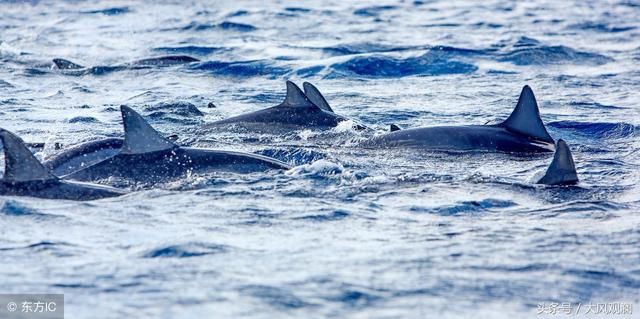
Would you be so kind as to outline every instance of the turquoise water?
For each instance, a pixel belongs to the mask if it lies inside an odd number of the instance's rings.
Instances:
[[[36,156],[43,158],[57,154],[54,143],[66,146],[101,137],[122,135],[118,106],[125,104],[137,109],[161,132],[178,135],[180,144],[261,153],[298,165],[290,171],[243,175],[223,174],[190,177],[153,188],[116,181],[102,181],[133,191],[124,197],[83,203],[11,197],[0,197],[0,292],[64,292],[68,317],[79,318],[250,318],[315,317],[383,318],[400,317],[519,318],[538,317],[536,306],[553,302],[577,304],[622,302],[635,304],[635,314],[616,318],[637,317],[640,312],[640,144],[638,140],[640,88],[640,5],[632,1],[563,1],[450,3],[445,1],[287,3],[278,1],[196,2],[161,1],[154,3],[71,1],[18,3],[0,2],[0,127],[15,132],[27,141],[48,143]],[[544,120],[553,138],[564,138],[572,148],[581,182],[577,187],[546,187],[532,184],[533,175],[547,167],[551,156],[514,156],[502,154],[454,154],[391,150],[361,150],[356,144],[371,135],[383,133],[392,122],[404,127],[493,123],[509,116],[525,83],[534,88]],[[204,123],[275,105],[284,98],[285,80],[313,82],[324,94],[335,111],[374,128],[376,132],[358,132],[346,126],[327,132],[302,131],[281,135],[199,129]],[[164,55],[189,55],[201,62],[170,66],[131,67],[128,62]],[[63,58],[88,67],[84,72],[66,72],[53,68],[53,58]]]

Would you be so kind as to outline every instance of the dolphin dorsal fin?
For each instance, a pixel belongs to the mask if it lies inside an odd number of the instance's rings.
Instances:
[[[576,184],[578,181],[577,173],[575,167],[574,161],[570,149],[564,140],[560,139],[557,143],[556,149],[553,160],[547,170],[545,174],[537,183],[551,185],[561,185]]]
[[[144,120],[143,117],[128,106],[122,105],[121,110],[123,121],[125,134],[124,143],[120,153],[123,154],[140,154],[174,149],[178,146],[155,130],[151,125]]]
[[[285,99],[279,106],[295,107],[299,107],[320,108],[310,100],[297,85],[290,81],[286,81],[287,92]]]
[[[501,125],[510,131],[537,139],[538,140],[550,143],[554,143],[553,139],[548,133],[540,116],[539,109],[533,92],[529,86],[525,85],[522,90],[517,104],[514,110],[511,114]]]
[[[54,58],[53,61],[57,68],[63,70],[83,69],[85,67],[78,64],[72,62],[68,60],[59,58]]]
[[[52,174],[49,170],[44,167],[25,145],[23,141],[19,137],[8,131],[0,128],[0,137],[3,146],[5,159],[5,166],[4,179],[8,181],[22,182],[40,180],[40,181],[57,180],[58,178]]]
[[[304,82],[303,85],[304,90],[304,94],[308,97],[310,101],[321,109],[328,112],[334,113],[332,109],[324,97],[320,92],[315,86],[308,82]]]

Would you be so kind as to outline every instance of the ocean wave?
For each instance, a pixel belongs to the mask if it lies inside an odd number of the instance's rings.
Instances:
[[[255,60],[251,61],[226,62],[218,61],[210,61],[199,63],[197,63],[190,68],[194,70],[209,72],[213,74],[234,77],[244,77],[265,76],[273,79],[284,75],[292,71],[288,68],[272,65],[272,62],[265,60]]]
[[[99,123],[100,121],[94,117],[88,116],[75,116],[77,117],[73,117],[67,120],[67,123]]]
[[[55,215],[48,214],[40,211],[36,209],[25,205],[17,201],[11,200],[5,200],[0,208],[0,213],[6,216],[25,217],[45,218],[56,217]]]
[[[484,212],[488,212],[495,208],[505,208],[518,205],[515,202],[507,200],[491,199],[486,199],[479,201],[467,201],[461,202],[455,205],[439,207],[427,207],[415,206],[410,208],[410,212],[423,213],[428,213],[447,216],[453,215]]]
[[[603,139],[610,139],[631,137],[636,135],[637,127],[631,124],[625,123],[592,122],[562,121],[547,123],[551,127],[571,131],[590,138]]]
[[[475,72],[478,68],[472,64],[458,61],[450,58],[452,53],[437,49],[435,50],[430,50],[422,56],[406,58],[397,58],[381,55],[359,56],[349,59],[348,61],[331,65],[333,72],[329,78],[341,77],[358,76],[388,78],[411,76],[417,75],[426,76],[432,76],[456,74],[466,74]]]
[[[269,305],[276,308],[293,309],[304,307],[310,305],[298,297],[293,293],[285,289],[277,287],[261,285],[248,285],[240,288],[240,293],[246,295],[256,298]]]
[[[326,298],[330,301],[339,302],[351,308],[361,308],[373,306],[374,303],[378,302],[383,300],[384,298],[373,292],[367,292],[363,290],[356,287],[352,287],[348,285],[345,285],[339,294]]]
[[[505,62],[510,62],[516,65],[542,65],[568,63],[573,64],[602,65],[614,60],[601,54],[582,51],[578,51],[568,47],[559,45],[561,46],[547,46],[514,50],[501,56],[498,60]]]
[[[14,88],[15,86],[8,82],[3,80],[0,80],[0,88]]]
[[[180,29],[186,31],[203,31],[207,30],[216,29],[231,31],[242,32],[248,32],[253,31],[257,29],[255,26],[247,24],[231,22],[227,21],[222,22],[218,24],[214,24],[193,22],[192,22],[185,26]]]
[[[205,56],[213,53],[223,51],[227,49],[220,47],[188,45],[185,46],[160,47],[153,48],[154,52],[155,51],[165,52],[173,54],[189,54],[194,55]]]
[[[323,71],[325,70],[325,66],[321,65],[317,65],[317,66],[306,67],[296,70],[296,75],[300,76],[301,77],[311,77],[319,74]]]
[[[600,109],[624,109],[624,107],[622,107],[611,105],[607,105],[595,102],[591,102],[571,101],[573,102],[569,102],[569,105],[579,108]]]
[[[403,51],[407,50],[411,50],[424,49],[424,47],[418,46],[400,46],[392,44],[375,43],[365,42],[363,43],[354,43],[340,44],[332,46],[322,47],[321,50],[326,53],[333,56],[350,55],[354,54],[373,53],[382,53]]]
[[[292,149],[267,149],[258,151],[255,153],[262,155],[274,158],[293,165],[298,166],[296,165],[306,164],[320,160],[326,159],[327,155],[323,153],[317,151],[304,149],[300,148],[294,148]]]
[[[591,21],[589,22],[585,22],[581,23],[573,24],[568,27],[570,29],[587,30],[599,32],[610,33],[615,33],[628,31],[638,29],[634,26],[618,26],[603,22],[595,22]]]
[[[341,220],[351,215],[348,212],[340,210],[335,210],[322,214],[313,214],[295,217],[291,219],[300,220],[304,220],[318,222],[323,222]]]
[[[87,14],[101,14],[109,16],[118,15],[119,15],[131,12],[130,8],[128,7],[112,7],[114,8],[110,8],[95,10],[83,11],[80,13]]]
[[[149,250],[141,255],[145,258],[181,258],[198,257],[207,255],[224,253],[228,251],[228,247],[223,245],[211,244],[196,242],[190,243],[173,245],[163,246]]]
[[[322,159],[314,162],[310,164],[306,164],[297,166],[288,171],[287,174],[295,176],[309,176],[313,177],[332,176],[339,175],[346,169],[340,164],[329,161],[329,160]]]
[[[149,113],[148,116],[154,118],[161,118],[172,115],[177,116],[188,118],[195,118],[204,116],[204,113],[197,108],[194,104],[187,102],[181,101],[176,102],[163,102],[151,105],[145,106],[144,110]]]
[[[380,13],[398,8],[397,6],[391,5],[385,5],[383,6],[375,6],[367,7],[356,9],[353,13],[354,15],[371,17],[375,17],[379,15]]]

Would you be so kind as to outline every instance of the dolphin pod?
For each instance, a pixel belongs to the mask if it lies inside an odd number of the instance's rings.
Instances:
[[[235,117],[205,125],[205,128],[223,128],[228,126],[241,127],[254,131],[269,132],[276,130],[281,133],[304,129],[325,130],[333,128],[343,121],[351,121],[355,130],[363,130],[368,128],[357,122],[335,114],[319,90],[310,83],[304,82],[304,94],[295,83],[287,81],[287,91],[285,99],[280,105],[267,109]],[[43,165],[59,176],[70,174],[85,167],[89,166],[116,155],[120,150],[124,142],[123,138],[106,138],[100,140],[90,141],[75,146],[46,160]]]
[[[114,188],[85,182],[97,182],[114,176],[144,183],[155,183],[185,177],[192,173],[226,172],[247,173],[291,169],[288,164],[269,157],[248,153],[177,146],[170,137],[163,136],[130,107],[121,105],[121,111],[125,138],[110,138],[84,143],[66,150],[43,163],[39,162],[21,139],[8,131],[0,128],[0,134],[5,156],[5,169],[4,178],[0,180],[0,195],[36,197],[54,199],[90,200],[123,195],[125,191]],[[520,153],[555,152],[553,159],[545,172],[535,179],[533,183],[549,185],[572,185],[578,183],[578,177],[571,152],[566,142],[560,138],[556,143],[547,131],[541,118],[535,97],[530,87],[525,86],[511,115],[503,123],[491,125],[440,126],[404,129],[392,124],[391,132],[375,136],[361,143],[361,147],[378,148],[406,147],[437,151],[478,151]],[[298,129],[310,129],[328,130],[345,121],[350,121],[355,129],[368,129],[367,127],[335,113],[320,91],[308,82],[303,83],[304,92],[292,82],[287,81],[287,93],[284,101],[276,106],[204,125],[209,128],[231,125],[256,130],[279,127],[286,131]]]
[[[154,129],[137,113],[129,107],[121,106],[125,137],[122,146],[116,155],[65,176],[65,179],[88,181],[116,177],[126,178],[141,182],[152,183],[183,177],[191,173],[204,173],[218,171],[225,171],[241,173],[259,172],[274,169],[285,170],[291,168],[288,164],[265,156],[253,154],[229,151],[181,147],[162,135]]]

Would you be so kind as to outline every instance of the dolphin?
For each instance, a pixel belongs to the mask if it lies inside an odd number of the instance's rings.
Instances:
[[[272,133],[276,132],[279,133],[305,129],[326,130],[336,127],[340,123],[350,119],[334,113],[324,98],[316,88],[309,83],[305,83],[305,89],[313,98],[313,100],[302,92],[298,86],[290,81],[286,81],[287,94],[283,102],[276,106],[206,124],[203,128],[214,128],[226,126],[231,126],[240,127],[250,131]],[[363,125],[355,123],[354,128],[359,130],[365,128]]]
[[[0,129],[0,139],[2,142],[5,158],[5,167],[4,176],[0,181],[0,194],[11,196],[26,196],[53,199],[84,200],[91,200],[119,196],[125,194],[123,191],[110,187],[99,185],[62,180],[54,175],[42,165],[26,146],[22,140],[12,133],[4,129]]]
[[[78,144],[64,150],[60,153],[47,158],[42,164],[57,176],[67,175],[86,167],[90,166],[118,154],[124,143],[124,138],[106,138],[90,141]],[[177,141],[177,135],[171,135],[166,137],[172,141]]]
[[[393,132],[402,130],[402,129],[399,125],[395,124],[390,124],[389,129],[390,132]]]
[[[145,183],[154,183],[183,177],[193,173],[204,173],[220,171],[243,173],[259,172],[269,170],[285,170],[291,168],[288,164],[265,156],[253,154],[229,151],[181,147],[162,135],[154,129],[137,113],[129,107],[121,106],[125,135],[123,144],[117,154],[111,157],[63,177],[67,179],[84,181],[105,179],[111,177],[118,177]]]
[[[57,58],[53,59],[54,66],[64,74],[71,75],[80,75],[91,74],[98,75],[111,72],[132,69],[142,69],[152,67],[160,67],[171,66],[201,61],[200,60],[189,56],[181,55],[171,55],[138,60],[122,64],[106,66],[100,66],[86,67],[62,58]]]
[[[556,146],[556,149],[553,160],[542,177],[537,178],[536,184],[557,185],[573,185],[579,182],[573,158],[569,147],[565,141],[561,139],[559,139]]]
[[[517,153],[554,152],[554,141],[547,131],[541,118],[535,96],[529,86],[523,86],[517,105],[509,117],[502,123],[491,125],[439,126],[407,129],[401,130],[397,126],[392,128],[392,132],[377,136],[363,142],[361,146],[368,147],[386,148],[397,147],[410,147],[427,150],[440,151],[479,151]]]

